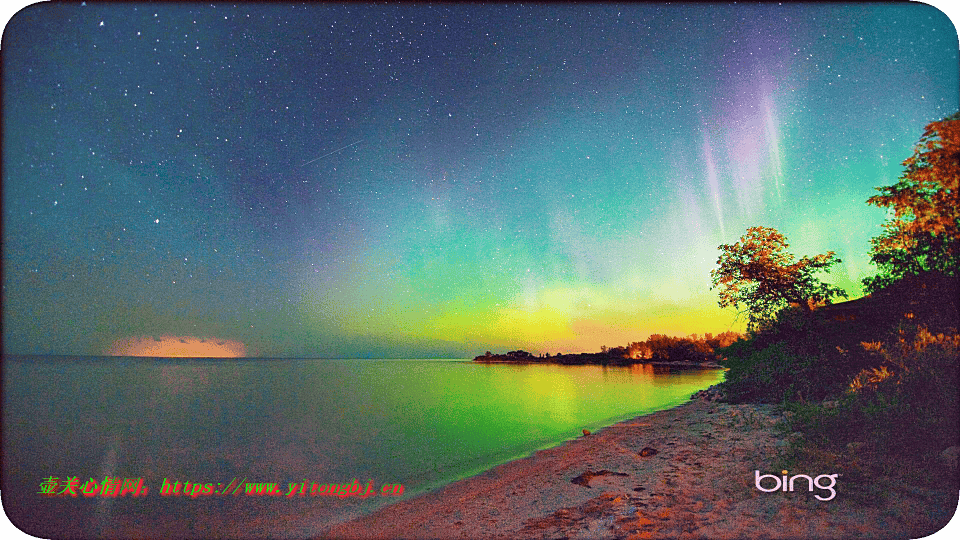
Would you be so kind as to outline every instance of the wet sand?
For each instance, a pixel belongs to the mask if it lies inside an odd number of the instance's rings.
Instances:
[[[770,468],[779,447],[785,444],[774,426],[780,419],[772,405],[732,405],[697,399],[681,406],[619,423],[578,439],[496,467],[484,473],[327,529],[321,538],[444,538],[495,539],[616,538],[919,538],[932,533],[949,520],[955,509],[937,493],[905,488],[877,502],[865,503],[844,494],[842,476],[837,481],[837,497],[824,502],[813,496],[829,497],[829,491],[817,488],[810,493],[802,480],[796,492],[761,492],[755,488],[755,469],[761,474],[778,473]],[[790,471],[814,476],[834,471]]]

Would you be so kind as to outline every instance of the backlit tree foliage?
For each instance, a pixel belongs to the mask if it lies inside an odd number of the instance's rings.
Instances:
[[[769,320],[782,308],[793,302],[809,312],[816,304],[829,303],[836,296],[847,296],[843,290],[817,280],[814,274],[821,271],[829,272],[829,267],[841,262],[832,251],[812,257],[805,256],[795,262],[795,257],[786,251],[788,244],[785,237],[774,228],[758,227],[749,228],[736,244],[718,246],[722,253],[718,260],[718,268],[711,271],[712,287],[719,289],[719,307],[734,307],[749,314],[748,328],[753,329],[765,321]]]
[[[927,125],[924,132],[911,157],[904,161],[905,172],[895,185],[876,188],[881,193],[868,199],[868,204],[893,210],[893,216],[883,224],[884,232],[872,240],[871,260],[879,267],[879,275],[863,280],[867,292],[874,292],[907,275],[914,275],[924,271],[935,270],[955,277],[960,260],[960,198],[957,193],[960,179],[960,112],[949,117]]]

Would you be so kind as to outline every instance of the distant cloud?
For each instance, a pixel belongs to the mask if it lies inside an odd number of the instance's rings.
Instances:
[[[242,343],[237,341],[216,339],[216,345],[208,339],[190,336],[163,336],[159,337],[141,336],[117,339],[106,354],[114,356],[139,356],[144,357],[219,358],[244,357],[247,353],[246,346]]]

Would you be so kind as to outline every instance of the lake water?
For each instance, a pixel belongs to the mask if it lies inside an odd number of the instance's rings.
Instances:
[[[39,537],[256,537],[299,538],[315,534],[327,524],[435,488],[564,441],[621,420],[679,405],[696,391],[722,380],[722,370],[671,370],[644,365],[625,367],[479,364],[458,360],[352,360],[276,359],[203,360],[86,357],[4,357],[3,372],[4,509],[16,525]],[[215,491],[240,482],[275,482],[286,495],[290,483],[323,485],[373,481],[375,493],[384,485],[403,485],[403,495],[340,498],[327,496],[257,497],[242,495],[160,496],[163,481],[210,484]],[[48,478],[102,481],[104,477],[142,479],[149,492],[142,497],[51,497],[40,494],[42,481]]]

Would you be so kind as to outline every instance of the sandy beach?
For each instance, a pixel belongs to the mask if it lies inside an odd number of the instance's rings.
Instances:
[[[762,492],[755,488],[755,472],[779,474],[770,467],[778,448],[785,444],[774,427],[780,419],[774,407],[766,405],[733,405],[697,399],[682,406],[625,421],[437,490],[381,509],[369,515],[339,524],[322,533],[322,538],[528,538],[535,539],[578,538],[921,538],[940,528],[955,512],[948,495],[903,487],[878,502],[864,503],[844,492],[844,478],[837,478],[835,497],[825,502],[828,492],[817,487],[811,493],[802,478],[794,492]],[[790,474],[828,475],[834,471],[789,471]],[[818,486],[829,485],[825,477]]]

